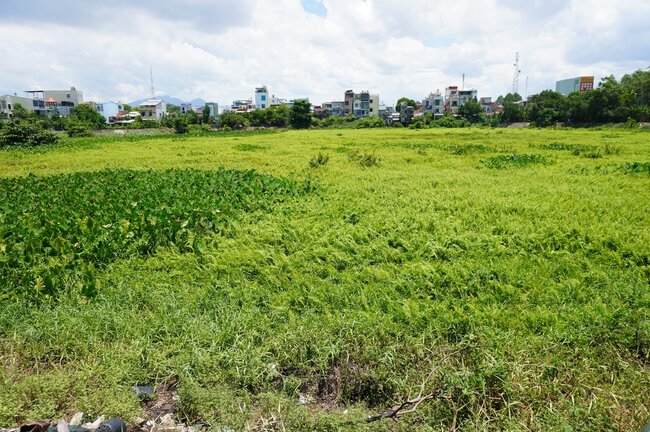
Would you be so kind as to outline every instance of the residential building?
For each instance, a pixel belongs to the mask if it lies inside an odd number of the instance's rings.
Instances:
[[[119,103],[113,102],[107,102],[103,103],[98,103],[95,107],[97,111],[105,118],[107,123],[110,123],[110,119],[117,116],[118,113],[123,110],[123,105]]]
[[[414,117],[416,107],[410,106],[405,102],[401,102],[400,105],[399,116],[399,120],[402,124],[407,125],[411,123]]]
[[[193,105],[190,103],[181,103],[180,106],[180,112],[181,114],[185,114],[191,111],[193,111]]]
[[[266,86],[262,86],[255,89],[255,109],[267,109],[270,105],[269,94],[268,90]]]
[[[450,86],[445,89],[445,107],[444,112],[450,114],[457,114],[460,107],[464,105],[468,100],[472,100],[477,101],[477,96],[478,92],[474,89],[466,90],[459,90],[457,86]]]
[[[167,105],[165,101],[155,99],[151,99],[140,104],[138,108],[143,120],[150,120],[161,121],[166,114],[167,110]]]
[[[345,115],[353,114],[354,97],[355,95],[353,90],[347,90],[344,95],[345,111]]]
[[[206,102],[205,106],[206,106],[209,108],[210,112],[210,116],[217,116],[219,113],[219,107],[218,103],[214,102]]]
[[[371,94],[367,91],[363,91],[359,93],[353,93],[352,104],[352,114],[359,118],[375,117],[379,116],[379,95]],[[348,92],[346,92],[346,97],[350,96]],[[347,109],[347,102],[346,107]]]
[[[345,101],[333,101],[331,102],[326,102],[322,104],[323,110],[323,115],[326,117],[331,116],[335,116],[344,117],[346,114]]]
[[[253,111],[254,107],[252,99],[246,99],[244,100],[237,100],[233,101],[231,106],[231,110],[240,113]]]
[[[390,117],[395,111],[394,107],[389,105],[390,106],[388,106],[384,104],[380,104],[379,107],[379,117],[386,122],[388,122]]]
[[[576,92],[582,92],[589,91],[594,89],[594,76],[583,76],[574,78],[562,80],[556,82],[556,92],[560,93],[567,96],[571,93]]]
[[[422,101],[422,110],[432,114],[436,117],[441,117],[444,113],[444,109],[445,101],[444,97],[438,89],[434,94],[433,92]]]
[[[13,112],[16,106],[20,105],[28,111],[27,112],[40,114],[45,112],[45,102],[42,100],[36,100],[32,98],[18,96],[16,95],[5,95],[0,97],[0,118],[9,118],[13,117]]]
[[[26,94],[36,100],[52,100],[56,102],[57,106],[73,108],[83,103],[83,93],[72,86],[69,90],[35,90],[25,91]]]
[[[137,118],[141,117],[140,113],[136,111],[128,111],[120,110],[113,116],[108,119],[108,124],[113,125],[122,125],[129,124],[135,122]]]
[[[496,104],[492,102],[492,98],[490,97],[481,97],[479,101],[480,107],[481,105],[482,111],[486,114],[494,114],[495,110],[495,106]]]

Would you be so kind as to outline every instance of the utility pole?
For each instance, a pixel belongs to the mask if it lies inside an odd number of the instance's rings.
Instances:
[[[154,99],[155,97],[154,83],[153,76],[152,68],[150,65],[150,84],[151,98]]]
[[[519,52],[516,52],[516,58],[514,66],[515,68],[513,80],[512,90],[513,94],[518,93],[519,87],[519,77],[521,72],[520,67],[519,56]]]

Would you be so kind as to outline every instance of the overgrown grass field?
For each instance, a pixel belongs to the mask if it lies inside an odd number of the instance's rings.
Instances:
[[[337,130],[194,137],[101,137],[70,140],[57,146],[0,151],[0,426],[83,411],[89,416],[116,415],[132,421],[143,412],[132,385],[177,383],[176,417],[191,422],[201,419],[219,430],[514,430],[634,431],[650,420],[650,133],[624,130],[478,130]],[[428,396],[410,414],[369,423],[365,420],[417,396]]]

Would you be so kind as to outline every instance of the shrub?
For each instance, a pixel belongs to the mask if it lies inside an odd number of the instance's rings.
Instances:
[[[42,145],[55,144],[58,140],[58,136],[52,132],[45,130],[41,123],[35,120],[21,119],[15,119],[6,123],[4,127],[0,130],[0,147],[9,147],[13,146],[22,147],[29,147]]]
[[[469,124],[466,120],[462,120],[456,119],[449,115],[445,115],[435,120],[431,123],[430,127],[454,128],[460,128],[469,126]]]
[[[377,117],[370,117],[361,119],[356,122],[356,129],[369,128],[381,128],[386,127],[385,122],[381,118]]]
[[[67,123],[65,128],[66,132],[69,137],[89,137],[93,136],[93,132],[89,123],[80,120],[76,118],[71,117]]]

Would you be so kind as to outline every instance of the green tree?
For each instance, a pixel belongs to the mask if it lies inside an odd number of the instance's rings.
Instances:
[[[250,123],[242,114],[230,111],[221,114],[218,124],[221,128],[227,127],[233,129],[240,129],[248,127]]]
[[[89,128],[100,129],[104,126],[105,122],[105,118],[90,105],[82,104],[74,107],[71,117],[77,120],[82,123],[86,123]]]
[[[552,90],[546,90],[532,97],[531,102],[528,108],[528,115],[530,120],[534,122],[538,126],[549,126],[568,119],[568,105],[565,96]]]
[[[473,99],[468,99],[464,104],[459,107],[458,113],[467,120],[471,123],[478,123],[480,119],[480,115],[482,114],[482,109],[479,103]]]
[[[129,112],[133,111],[133,109],[131,105],[127,104],[122,104],[122,110]]]
[[[35,117],[24,107],[19,103],[15,103],[12,110],[12,117],[15,119],[26,119],[31,117]]]
[[[525,118],[523,105],[512,101],[507,102],[503,103],[503,111],[500,116],[502,121],[509,124],[523,121]]]
[[[210,122],[210,117],[211,113],[210,111],[210,107],[206,104],[203,109],[201,122],[203,123],[201,124],[209,124]]]
[[[52,132],[45,130],[41,121],[35,118],[32,119],[19,117],[9,120],[0,131],[0,147],[22,146],[27,147],[51,144],[58,142],[58,136]]]
[[[311,123],[311,111],[310,113],[311,106],[310,102],[306,101],[295,101],[289,112],[289,123],[293,129],[305,129],[310,127]]]
[[[411,106],[414,108],[416,108],[418,104],[415,100],[405,97],[399,98],[396,104],[395,109],[399,112],[401,105],[402,102],[406,102],[407,106]]]

